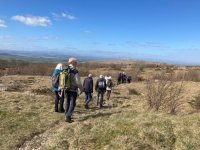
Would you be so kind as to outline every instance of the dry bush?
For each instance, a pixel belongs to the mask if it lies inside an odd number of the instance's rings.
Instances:
[[[13,92],[18,92],[23,90],[23,85],[19,82],[15,82],[7,86],[6,91]]]
[[[186,81],[189,81],[200,82],[200,71],[198,70],[189,70],[185,75],[185,77],[184,77]]]
[[[48,76],[52,74],[54,69],[56,65],[54,64],[37,63],[29,63],[25,65],[26,64],[18,63],[20,64],[13,63],[13,67],[10,63],[9,69],[8,67],[6,73],[8,75],[46,75]]]
[[[130,89],[129,90],[129,95],[140,95],[140,94],[136,89],[132,88]]]
[[[195,96],[193,100],[188,103],[198,112],[200,111],[200,94],[196,95],[198,96]]]
[[[160,80],[147,80],[146,87],[147,91],[146,98],[148,105],[150,109],[155,109],[156,111],[161,110],[163,110],[171,113],[174,114],[176,113],[177,109],[180,105],[180,101],[182,97],[183,89],[183,82],[179,83],[177,83],[170,78],[164,74],[160,74],[159,79]]]
[[[89,72],[90,73],[88,68],[84,67],[79,67],[78,70],[81,77],[85,77],[88,76]]]
[[[173,80],[176,81],[183,81],[181,80],[187,81],[200,82],[200,71],[198,70],[188,70],[190,71],[185,72],[187,71],[182,71],[177,73],[173,75]]]

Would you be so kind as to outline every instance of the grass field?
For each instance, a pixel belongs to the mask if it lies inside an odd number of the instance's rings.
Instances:
[[[183,93],[183,103],[176,115],[171,115],[167,113],[160,111],[149,110],[146,104],[145,97],[145,82],[140,82],[128,84],[120,85],[114,88],[111,100],[109,100],[103,109],[98,109],[96,106],[95,94],[89,110],[84,109],[84,95],[80,96],[77,101],[77,106],[74,113],[74,122],[70,124],[65,122],[63,113],[55,113],[53,108],[54,104],[53,96],[49,89],[51,89],[50,78],[43,76],[4,76],[0,78],[3,84],[13,85],[14,82],[21,83],[20,90],[10,91],[1,91],[0,94],[0,144],[1,149],[57,149],[79,149],[83,150],[94,149],[122,149],[151,150],[155,149],[172,150],[172,149],[183,150],[200,149],[200,115],[187,103],[192,100],[194,96],[198,94],[200,84],[195,82],[186,82],[185,86],[187,93]],[[138,94],[130,93],[128,89],[134,89]]]

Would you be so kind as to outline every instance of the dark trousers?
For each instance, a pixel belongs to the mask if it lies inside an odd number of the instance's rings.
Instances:
[[[85,104],[88,105],[89,105],[90,100],[91,102],[92,96],[91,92],[85,92]]]
[[[97,94],[97,106],[98,104],[100,108],[101,107],[103,106],[103,97],[105,92],[103,91],[98,91]]]
[[[110,98],[111,92],[111,90],[107,90],[107,100],[111,99]]]
[[[66,113],[66,117],[71,118],[72,115],[76,105],[77,92],[69,91],[67,91],[66,94],[66,100],[67,98],[66,106],[66,110],[65,115]]]
[[[62,93],[61,98],[58,94],[58,91],[54,91],[55,95],[55,110],[56,112],[60,111],[60,112],[64,111],[64,106],[63,108],[64,100],[64,93]],[[58,109],[58,105],[60,102],[60,106]]]

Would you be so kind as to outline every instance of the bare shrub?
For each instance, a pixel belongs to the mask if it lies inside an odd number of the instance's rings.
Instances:
[[[129,95],[140,95],[140,94],[136,89],[132,88],[130,89],[129,90]]]
[[[15,82],[7,86],[6,91],[12,92],[16,92],[24,90],[23,89],[23,85],[19,82]]]
[[[80,76],[84,77],[85,75],[85,77],[88,76],[89,72],[89,70],[90,69],[86,68],[81,67],[80,69],[79,67],[79,72]]]
[[[183,91],[183,82],[179,83],[177,83],[170,78],[171,77],[164,75],[166,74],[161,74],[157,76],[159,76],[159,80],[147,80],[146,85],[147,92],[146,97],[147,102],[150,109],[154,109],[157,111],[162,109],[163,110],[171,113],[175,115],[176,111],[180,104],[181,95]]]
[[[196,95],[198,96],[195,96],[193,100],[188,103],[198,112],[200,112],[200,94]]]
[[[200,82],[200,71],[198,70],[190,70],[186,73],[185,74],[185,80],[188,81]]]
[[[133,77],[136,79],[138,75],[142,72],[143,72],[143,71],[145,67],[145,63],[142,61],[138,61],[140,62],[137,62],[135,66],[134,71]]]

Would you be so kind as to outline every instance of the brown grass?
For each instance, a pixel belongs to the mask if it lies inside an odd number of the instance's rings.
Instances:
[[[0,143],[1,149],[26,149],[81,149],[85,150],[100,149],[149,149],[161,149],[165,150],[174,149],[200,149],[199,140],[200,142],[200,125],[199,114],[195,113],[196,108],[191,106],[188,102],[199,99],[194,97],[199,94],[200,84],[197,82],[185,81],[184,86],[184,92],[182,93],[179,110],[176,115],[170,115],[164,111],[149,111],[145,99],[148,92],[146,88],[146,82],[134,82],[130,84],[121,84],[114,88],[111,94],[111,99],[107,101],[103,109],[96,108],[96,92],[93,93],[93,99],[89,109],[84,109],[84,94],[78,97],[76,108],[73,117],[75,121],[71,124],[64,122],[64,114],[53,112],[54,100],[48,92],[51,87],[50,76],[32,76],[9,75],[0,77],[1,84],[8,86],[20,82],[22,91],[15,90],[11,92],[5,91],[0,92]],[[145,66],[139,74],[145,78],[149,77],[155,72],[154,68],[145,68]],[[108,67],[102,65],[96,70],[100,72],[109,71]],[[122,69],[123,70],[129,69],[126,64]],[[117,69],[109,72],[112,73],[117,73]],[[173,80],[175,85],[180,83]],[[168,96],[174,92],[171,90]],[[141,93],[138,96],[135,92]],[[92,69],[88,72],[93,72]],[[150,80],[154,82],[156,80]],[[127,65],[133,67],[132,65]]]

